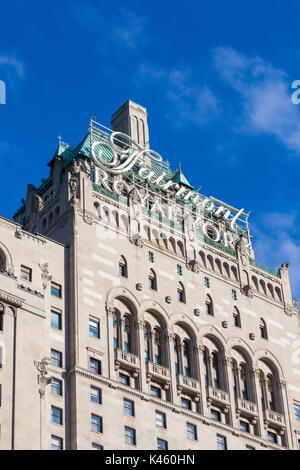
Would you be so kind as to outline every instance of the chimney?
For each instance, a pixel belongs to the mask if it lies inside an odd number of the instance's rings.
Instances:
[[[147,113],[146,108],[130,100],[129,100],[124,104],[112,115],[111,121],[112,131],[118,131],[122,132],[133,138],[138,144],[147,149],[149,149],[149,133],[147,119]]]

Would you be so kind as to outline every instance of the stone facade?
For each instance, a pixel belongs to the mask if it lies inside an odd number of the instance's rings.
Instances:
[[[90,449],[100,445],[105,449],[156,449],[165,445],[170,449],[247,449],[298,449],[300,439],[300,421],[296,419],[294,405],[300,405],[299,362],[299,314],[296,301],[291,296],[287,263],[283,263],[278,273],[265,269],[250,256],[243,236],[233,250],[227,250],[220,244],[205,239],[197,240],[194,229],[187,223],[179,228],[151,215],[141,207],[133,191],[129,196],[116,195],[94,184],[91,177],[91,163],[86,146],[87,136],[74,150],[61,141],[50,163],[50,176],[39,189],[29,184],[26,200],[12,221],[0,217],[0,352],[1,366],[0,449],[47,449],[61,446],[65,449]],[[113,128],[118,130],[118,119],[133,138],[133,127],[127,123],[144,121],[142,144],[149,148],[146,109],[128,102],[113,117]],[[176,204],[170,192],[167,196]]]

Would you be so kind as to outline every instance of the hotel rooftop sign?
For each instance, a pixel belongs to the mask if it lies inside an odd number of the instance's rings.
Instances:
[[[250,239],[247,219],[249,215],[245,213],[243,209],[238,210],[212,197],[205,197],[187,184],[178,184],[175,178],[169,178],[163,167],[163,159],[157,152],[143,147],[136,142],[129,136],[119,131],[114,132],[91,119],[90,123],[91,149],[91,159],[94,166],[94,182],[99,185],[119,195],[130,192],[134,186],[141,205],[146,207],[150,199],[150,192],[142,192],[133,185],[125,183],[115,176],[134,172],[140,180],[150,184],[165,193],[171,192],[177,202],[181,202],[184,206],[184,218],[193,214],[194,226],[206,236],[216,242],[220,242],[226,246],[234,249],[240,234],[245,233],[248,239],[250,248]],[[174,205],[164,204],[157,198],[152,202],[151,210],[166,214],[170,220],[174,212]],[[153,170],[153,165],[159,165],[162,170],[157,177],[157,172]],[[222,224],[222,230],[218,229]]]

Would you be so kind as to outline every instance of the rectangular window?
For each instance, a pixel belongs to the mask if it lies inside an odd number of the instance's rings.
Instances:
[[[227,450],[227,446],[226,437],[222,435],[217,434],[217,449],[220,450]]]
[[[124,405],[124,414],[130,416],[135,416],[134,409],[134,402],[132,400],[126,399],[124,397],[123,407]]]
[[[62,296],[62,289],[61,285],[57,284],[58,283],[51,282],[51,295],[55,296],[56,297],[61,298]]]
[[[237,300],[237,293],[235,289],[232,289],[232,298],[233,300]]]
[[[182,267],[179,263],[177,266],[177,274],[182,275],[183,271],[182,272]]]
[[[57,367],[62,367],[62,353],[53,349],[51,349],[51,364]]]
[[[240,421],[240,430],[241,430],[248,433],[250,432],[250,428],[249,423],[248,423],[244,421]]]
[[[90,400],[95,403],[100,404],[102,404],[102,396],[101,389],[98,388],[94,386],[91,386],[90,389]]]
[[[157,450],[168,450],[168,445],[167,441],[163,440],[159,438],[157,438]]]
[[[166,422],[166,417],[165,413],[158,411],[156,411],[156,426],[163,428],[165,428],[167,427]]]
[[[204,280],[205,287],[208,288],[210,287],[210,279],[207,277],[205,277]]]
[[[157,398],[161,398],[161,389],[157,387],[153,386],[151,386],[150,393],[151,391],[151,395],[155,396]]]
[[[52,406],[51,409],[51,419],[52,423],[53,423],[57,424],[62,425],[62,418],[63,414],[62,409]]]
[[[134,429],[126,426],[124,427],[125,435],[125,443],[127,444],[136,445],[136,434]]]
[[[300,421],[300,406],[299,404],[295,404],[294,402],[294,407],[295,419]]]
[[[196,426],[190,423],[187,423],[187,436],[188,438],[193,440],[197,440],[197,430]]]
[[[61,330],[62,328],[62,316],[60,312],[53,310],[51,310],[51,327],[56,329]]]
[[[298,448],[300,451],[300,439],[298,439]]]
[[[270,432],[268,432],[268,440],[273,443],[276,443],[277,445],[277,437],[276,433]]]
[[[97,320],[90,318],[89,321],[89,336],[99,339],[100,337],[100,324],[99,320]]]
[[[191,410],[191,400],[183,398],[181,398],[181,403],[182,407],[187,408],[185,409]]]
[[[95,450],[103,450],[103,446],[99,445],[95,443],[92,443],[92,449]]]
[[[102,418],[99,416],[92,414],[91,415],[91,430],[100,433],[102,433]]]
[[[247,445],[246,446],[246,450],[255,450],[255,448],[253,446]]]
[[[21,280],[27,281],[31,282],[32,280],[32,269],[25,266],[21,265],[21,274],[20,276]]]
[[[51,436],[51,449],[54,450],[63,450],[63,439],[59,437],[52,435]]]
[[[121,374],[120,372],[119,377],[119,382],[123,384],[123,385],[130,386],[130,377],[124,374]]]
[[[92,358],[90,358],[90,365],[89,370],[94,373],[100,375],[101,373],[101,362],[99,360]]]
[[[51,384],[51,393],[55,395],[62,396],[62,381],[58,379],[54,378],[53,377]]]
[[[211,413],[211,418],[215,420],[215,421],[219,421],[220,423],[221,419],[221,415],[220,412],[216,411],[217,410],[212,410]]]
[[[149,252],[149,261],[153,263],[154,263],[154,253],[150,251]]]

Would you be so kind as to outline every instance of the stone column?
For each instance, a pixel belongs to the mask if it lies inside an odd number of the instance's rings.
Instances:
[[[169,333],[167,337],[169,346],[169,365],[170,369],[171,387],[171,399],[173,403],[178,405],[179,403],[179,398],[177,392],[177,380],[175,372],[175,368],[174,353],[173,354],[175,336],[173,333]]]
[[[254,369],[251,371],[252,379],[254,379],[254,390],[258,413],[258,421],[260,430],[260,434],[262,438],[266,438],[265,431],[264,414],[264,410],[261,401],[259,394],[260,394],[260,370],[258,369]]]
[[[231,423],[233,427],[238,427],[237,415],[236,414],[236,405],[233,390],[234,385],[231,371],[232,363],[232,358],[228,356],[224,358],[224,383],[225,387],[224,387],[229,395],[230,406],[231,410]],[[228,411],[225,406],[224,412],[230,412]]]
[[[138,350],[140,361],[140,372],[139,376],[140,386],[140,390],[145,393],[149,393],[148,392],[146,377],[146,367],[144,353],[144,321],[140,320],[136,322],[136,326],[138,333],[137,337],[138,339]]]
[[[293,431],[291,428],[291,419],[289,411],[289,403],[287,391],[286,382],[283,380],[279,380],[279,384],[278,384],[280,392],[281,392],[281,400],[282,412],[284,416],[285,420],[286,428],[286,434],[287,446],[292,447],[294,444],[293,440],[294,434],[293,436]]]
[[[107,331],[108,353],[108,374],[109,378],[115,380],[117,379],[117,375],[115,370],[115,366],[114,364],[115,360],[114,353],[115,355],[113,336],[114,338],[113,331],[114,331],[113,324],[114,307],[110,304],[106,304],[107,322]]]
[[[201,400],[202,414],[205,416],[209,416],[207,401],[206,392],[206,388],[204,378],[205,374],[203,360],[204,347],[201,345],[197,345],[195,349],[198,360],[199,379],[200,383],[201,396]]]

